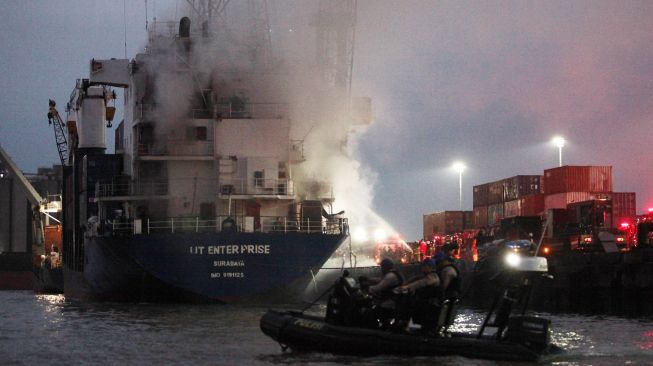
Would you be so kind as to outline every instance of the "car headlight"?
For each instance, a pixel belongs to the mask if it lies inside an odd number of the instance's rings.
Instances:
[[[521,256],[513,252],[506,254],[505,259],[506,263],[511,267],[518,267],[521,262]]]

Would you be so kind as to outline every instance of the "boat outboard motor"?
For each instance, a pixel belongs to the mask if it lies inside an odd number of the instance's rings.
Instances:
[[[546,350],[550,344],[550,320],[542,318],[530,316],[516,316],[510,318],[508,322],[508,327],[504,338],[505,340],[521,344],[533,350],[540,352]]]
[[[354,278],[350,277],[346,270],[345,273],[338,279],[334,285],[333,291],[328,300],[326,315],[326,322],[332,324],[338,325],[357,326],[362,325],[362,314],[369,308],[369,297],[361,291],[360,287]]]
[[[511,252],[505,259],[509,269],[505,273],[505,289],[499,293],[478,334],[479,339],[487,327],[493,327],[497,328],[495,335],[496,339],[507,340],[520,344],[537,351],[545,350],[550,344],[550,320],[531,316],[524,316],[529,299],[533,280],[546,274],[548,270],[547,260],[543,257],[524,257]],[[513,308],[520,303],[524,306],[520,316],[511,316]]]

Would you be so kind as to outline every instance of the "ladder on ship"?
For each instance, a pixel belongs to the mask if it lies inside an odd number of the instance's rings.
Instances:
[[[65,124],[62,120],[56,108],[56,104],[54,100],[49,100],[49,106],[48,119],[49,125],[53,126],[56,143],[60,159],[62,166],[65,166],[68,156],[68,146],[65,134],[63,128]]]

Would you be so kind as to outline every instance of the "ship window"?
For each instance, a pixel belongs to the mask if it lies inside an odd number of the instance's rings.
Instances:
[[[196,136],[197,140],[204,141],[208,140],[207,139],[207,129],[205,126],[201,126],[196,128]]]
[[[154,142],[154,130],[153,126],[148,124],[144,124],[139,130],[139,142],[142,143],[146,144]]]
[[[204,126],[201,126],[197,127],[191,127],[187,128],[186,132],[187,140],[196,141],[206,141],[207,139],[207,128]]]
[[[254,174],[254,185],[257,187],[262,187],[264,184],[264,172],[262,171],[255,171]]]

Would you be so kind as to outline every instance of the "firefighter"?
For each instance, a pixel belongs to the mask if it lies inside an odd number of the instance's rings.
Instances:
[[[425,241],[424,240],[420,240],[419,245],[419,253],[420,255],[419,260],[421,261],[425,259],[426,258],[427,250],[427,245]]]

